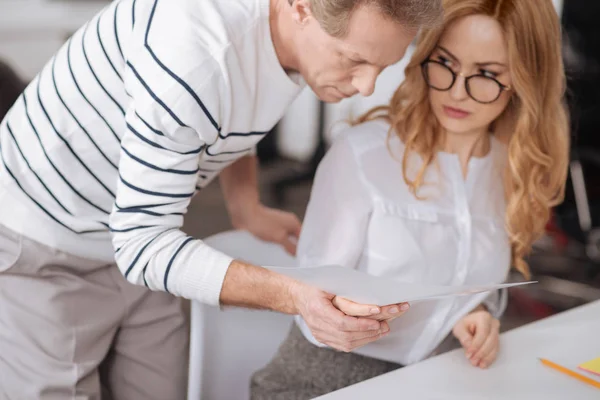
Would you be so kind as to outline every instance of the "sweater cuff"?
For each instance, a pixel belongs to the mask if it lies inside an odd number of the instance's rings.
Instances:
[[[219,306],[220,302],[220,295],[225,277],[233,258],[210,247],[203,242],[198,240],[194,245],[190,247],[185,261],[179,265],[178,277],[174,294],[209,305],[215,306]]]

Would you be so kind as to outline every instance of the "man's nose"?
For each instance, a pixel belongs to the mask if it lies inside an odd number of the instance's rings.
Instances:
[[[361,73],[354,77],[352,83],[353,85],[358,91],[362,96],[368,96],[372,95],[374,91],[377,78],[382,70],[381,68],[372,66],[364,68]]]

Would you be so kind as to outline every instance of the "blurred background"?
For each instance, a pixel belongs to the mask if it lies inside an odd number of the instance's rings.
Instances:
[[[569,92],[567,98],[572,116],[572,156],[567,197],[564,203],[556,208],[546,234],[536,245],[530,260],[534,278],[541,283],[510,291],[511,300],[504,325],[506,329],[600,298],[600,142],[600,108],[600,5],[600,1],[571,0],[565,1],[555,0],[554,4],[561,17],[564,34],[564,57],[567,67]],[[375,94],[368,98],[353,98],[336,105],[324,105],[317,100],[310,90],[305,90],[271,134],[259,144],[258,153],[261,163],[260,183],[262,200],[267,204],[292,211],[302,217],[307,203],[315,168],[340,126],[338,122],[360,114],[373,106],[386,103],[403,78],[403,70],[412,52],[410,48],[405,60],[386,70],[378,81]],[[5,113],[27,82],[32,79],[68,37],[108,2],[95,0],[0,0],[0,117]],[[194,199],[184,230],[197,237],[205,237],[231,228],[218,183],[216,182]]]

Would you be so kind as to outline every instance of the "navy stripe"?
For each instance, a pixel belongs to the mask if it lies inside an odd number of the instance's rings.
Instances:
[[[135,16],[136,4],[136,0],[133,0],[132,7],[132,27],[135,26]]]
[[[130,158],[147,167],[158,171],[183,175],[195,175],[198,171],[198,169],[191,171],[186,170],[168,169],[164,169],[152,164],[145,161],[137,157],[132,154],[124,147],[122,147],[123,152],[129,156]]]
[[[156,204],[144,205],[137,205],[133,207],[120,207],[115,200],[114,206],[121,211],[124,210],[134,209],[141,208],[153,208],[165,206],[173,205],[177,203],[178,202],[172,202]]]
[[[125,115],[125,112],[123,108],[117,101],[108,91],[105,87],[101,82],[94,70],[91,64],[87,54],[85,43],[87,32],[88,32],[89,24],[86,24],[83,32],[81,41],[83,54],[87,64],[90,70],[96,81],[101,88],[105,93],[111,100],[120,110],[122,115]]]
[[[46,158],[50,164],[57,173],[72,191],[78,195],[82,199],[90,205],[100,211],[106,214],[109,214],[109,211],[107,211],[98,206],[82,195],[65,177],[51,160],[42,142],[41,138],[30,117],[26,98],[25,91],[22,95],[26,116],[31,127],[38,140],[42,150]]]
[[[121,182],[131,189],[139,192],[145,194],[156,196],[174,198],[187,198],[191,197],[194,193],[174,194],[170,193],[158,192],[148,190],[137,187],[126,181],[125,181],[121,175],[119,175],[120,177]]]
[[[31,166],[29,162],[22,151],[15,137],[8,121],[7,122],[7,129],[9,133],[12,138],[17,149],[27,166],[34,175],[49,194],[64,211],[70,215],[73,215],[56,197],[43,181],[39,175],[35,171]]]
[[[243,133],[231,132],[225,135],[220,134],[219,132],[219,137],[223,139],[227,139],[229,137],[234,137],[238,136],[245,137],[250,136],[265,135],[269,132],[263,132],[251,131],[253,132]]]
[[[203,160],[203,162],[210,163],[215,163],[219,164],[224,163],[228,163],[237,160],[237,157],[236,159],[226,160]]]
[[[52,64],[52,78],[56,94],[63,105],[79,127],[86,135],[94,146],[113,168],[117,169],[117,165],[102,151],[98,144],[94,141],[89,133],[83,126],[75,116],[66,103],[63,99],[59,91],[55,77],[55,66],[56,58],[54,58]]]
[[[120,209],[116,211],[119,213],[139,213],[154,216],[160,217],[167,216],[183,216],[183,213],[171,213],[167,214],[155,212],[143,209],[138,207],[139,208]]]
[[[101,40],[100,26],[101,16],[102,18],[105,14],[106,13],[102,13],[102,15],[98,17],[96,26],[96,30],[98,41],[106,58],[108,62],[111,66],[113,70],[122,83],[123,79],[117,70],[107,52],[103,43],[102,38]]]
[[[152,242],[165,233],[174,230],[172,229],[168,229],[168,230],[160,232],[145,244],[140,250],[134,259],[130,264],[124,275],[127,278],[129,274],[136,264],[145,250]],[[144,268],[144,269],[148,266],[149,261],[148,262]]]
[[[40,93],[40,89],[41,73],[40,78],[37,83],[37,90],[38,100],[40,105],[42,109],[53,129],[57,135],[63,142],[68,149],[84,168],[113,198],[115,197],[114,193],[98,178],[80,158],[70,145],[67,140],[63,137],[55,126],[50,117],[43,104]]]
[[[159,144],[148,139],[138,132],[131,124],[127,123],[126,125],[129,130],[133,133],[140,139],[146,143],[154,147],[179,154],[185,155],[194,154],[198,154],[202,151],[205,146],[203,144],[200,148],[187,152],[177,152],[179,151],[169,149]]]
[[[203,174],[199,175],[201,177],[199,178],[205,179],[209,178],[205,175],[201,175]]]
[[[185,246],[195,238],[192,237],[188,237],[179,247],[173,255],[170,260],[167,266],[164,277],[164,287],[166,292],[169,292],[167,283],[170,270],[174,261],[176,257],[183,248]]]
[[[71,49],[72,39],[68,41],[67,54],[67,61],[70,72],[74,83],[77,88],[84,99],[88,104],[104,122],[116,139],[120,142],[120,139],[112,127],[108,122],[92,104],[83,92],[75,76],[74,72],[72,68],[71,59]]]
[[[145,287],[149,287],[146,278],[146,271],[149,264],[150,260],[149,260],[144,267],[142,271],[142,275]]]
[[[149,44],[148,41],[149,34],[155,11],[157,6],[158,0],[155,0],[149,19],[148,24],[146,31],[144,44],[146,48],[152,57],[158,65],[182,86],[183,86],[188,93],[193,97],[213,126],[220,134],[221,129],[204,104],[192,88],[183,80],[165,65],[161,62],[152,49]]]
[[[120,43],[118,31],[118,21],[117,17],[118,9],[120,2],[117,2],[114,13],[114,31],[117,47],[122,58],[123,54]]]
[[[149,225],[145,226],[137,226],[129,228],[123,229],[118,229],[108,227],[110,232],[120,233],[124,233],[137,230],[156,227],[156,225]]]
[[[218,172],[221,170],[212,170],[203,168],[199,168],[199,171],[206,172]]]
[[[202,189],[202,187],[198,186],[196,186],[195,189],[197,191],[201,191]]]
[[[101,232],[105,232],[105,229],[96,230],[78,231],[73,229],[62,222],[47,210],[33,197],[28,193],[27,193],[18,180],[12,172],[4,160],[2,159],[4,166],[6,170],[10,175],[21,190],[24,194],[40,208],[43,212],[60,225],[72,232],[78,234],[84,234]]]
[[[213,153],[215,154],[210,153],[210,147],[209,145],[206,149],[206,154],[210,156],[217,156],[227,154],[238,154],[247,152],[251,150],[252,150],[252,148],[248,148],[243,150],[233,151],[226,151],[218,153]]]
[[[142,78],[137,71],[133,65],[127,60],[127,64],[130,68],[134,74],[150,95],[157,103],[161,105],[178,124],[183,127],[189,127],[188,125],[184,124],[166,104],[156,95]]]
[[[142,121],[147,128],[156,134],[162,136],[164,136],[164,134],[160,131],[154,128],[144,119],[139,115],[137,111],[135,111],[135,115]]]

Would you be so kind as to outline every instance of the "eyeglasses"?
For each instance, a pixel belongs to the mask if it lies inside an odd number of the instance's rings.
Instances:
[[[499,98],[503,91],[511,90],[511,87],[502,84],[494,78],[481,74],[476,74],[466,77],[461,73],[454,72],[450,67],[439,61],[428,59],[421,64],[423,76],[428,86],[433,89],[440,91],[447,91],[451,89],[456,81],[457,76],[461,76],[465,78],[465,88],[468,95],[478,103],[487,104],[494,102]]]

